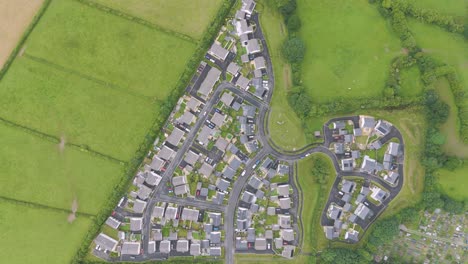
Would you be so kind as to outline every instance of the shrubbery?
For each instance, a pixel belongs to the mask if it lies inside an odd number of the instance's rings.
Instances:
[[[283,43],[282,52],[282,53],[286,60],[290,63],[300,63],[304,59],[305,49],[305,45],[303,41],[299,38],[298,37],[295,37],[288,39]]]

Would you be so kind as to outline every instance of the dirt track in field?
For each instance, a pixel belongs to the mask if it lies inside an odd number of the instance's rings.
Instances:
[[[0,0],[0,68],[2,68],[4,64],[17,44],[17,43],[32,20],[34,16],[41,6],[43,0]]]

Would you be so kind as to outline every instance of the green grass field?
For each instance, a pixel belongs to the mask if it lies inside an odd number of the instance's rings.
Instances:
[[[265,0],[258,3],[260,10],[260,22],[268,44],[269,50],[274,67],[275,83],[274,91],[271,103],[271,109],[268,123],[271,139],[280,147],[287,150],[291,150],[303,147],[307,143],[302,125],[300,120],[288,103],[287,98],[287,94],[292,85],[291,80],[291,70],[289,65],[284,60],[280,52],[282,42],[287,36],[287,32],[280,14],[269,5],[265,4]]]
[[[449,196],[455,199],[460,200],[468,200],[468,195],[466,191],[466,187],[468,184],[468,163],[464,167],[451,171],[444,169],[442,169],[437,172],[438,176],[438,181],[444,192]]]
[[[55,207],[70,210],[73,200],[77,199],[79,206],[78,211],[93,214],[97,214],[123,173],[122,166],[103,159],[97,158],[74,148],[65,147],[61,152],[58,145],[14,128],[0,124],[0,143],[2,147],[0,151],[0,190],[1,196]]]
[[[70,142],[87,145],[92,149],[123,160],[129,160],[135,152],[149,128],[158,109],[155,104],[142,97],[136,97],[123,92],[106,87],[75,75],[64,72],[22,57],[16,60],[5,77],[0,84],[0,116],[6,119],[58,137],[63,136]]]
[[[63,0],[61,1],[53,1],[26,43],[25,53],[50,61],[57,64],[116,85],[130,92],[157,98],[163,100],[174,87],[189,58],[195,50],[195,44],[127,20],[119,17],[71,0]]]
[[[411,67],[412,68],[402,70],[400,74],[401,82],[401,87],[400,92],[402,97],[410,97],[419,96],[422,94],[423,90],[423,84],[421,80],[421,77],[419,69],[415,66]]]
[[[73,223],[67,223],[67,213],[58,213],[50,210],[40,209],[2,202],[0,200],[0,222],[1,226],[0,233],[1,240],[0,241],[0,258],[3,263],[15,264],[34,263],[61,264],[70,262],[91,224],[90,219],[78,217]]]
[[[468,8],[468,1],[464,0],[442,0],[444,1],[438,0],[409,0],[410,3],[417,7],[427,9],[431,9],[436,10],[444,14],[447,14],[459,16],[466,16]]]
[[[302,27],[299,34],[306,43],[306,54],[304,59],[302,76],[304,85],[310,93],[314,102],[326,102],[331,101],[335,98],[380,97],[386,80],[391,60],[395,57],[402,54],[400,43],[398,37],[394,35],[386,21],[382,18],[377,9],[366,1],[358,0],[341,0],[335,1],[313,0],[298,0],[298,13],[302,21]]]
[[[197,39],[201,38],[202,34],[207,26],[211,21],[216,13],[222,2],[221,0],[175,0],[165,1],[143,0],[91,0],[107,6],[141,18],[156,24],[167,29],[185,34]]]

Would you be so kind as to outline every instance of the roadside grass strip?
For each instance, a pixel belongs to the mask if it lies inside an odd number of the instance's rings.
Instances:
[[[375,8],[366,1],[354,0],[346,1],[298,0],[298,13],[302,21],[302,27],[299,33],[300,37],[304,40],[307,48],[302,67],[303,86],[308,90],[314,102],[322,103],[332,101],[336,98],[380,98],[386,81],[389,67],[392,59],[402,54],[402,51],[398,37],[393,33],[390,27]]]
[[[85,149],[92,149],[120,160],[129,160],[134,154],[158,112],[158,106],[144,99],[126,94],[116,90],[107,88],[97,83],[25,58],[18,58],[0,84],[0,117],[5,119],[59,138],[64,137],[66,142],[70,142],[83,147]]]
[[[190,38],[193,41],[201,38],[204,31],[212,20],[220,6],[222,2],[221,0],[167,0],[163,1],[145,0],[76,0],[81,2],[98,3],[102,5],[138,18],[142,20],[146,21],[161,30],[180,37]]]
[[[78,207],[77,211],[93,215],[97,214],[123,173],[123,166],[102,159],[98,159],[88,153],[64,146],[62,150],[59,143],[54,143],[37,136],[0,123],[0,161],[0,192],[2,197],[45,206],[58,208],[71,211],[73,201],[76,200]]]
[[[70,262],[76,250],[80,244],[92,222],[89,218],[78,216],[71,224],[67,220],[68,214],[66,213],[34,208],[17,204],[7,203],[0,200],[0,224],[2,228],[0,230],[0,258],[3,263],[15,264],[34,263],[61,264]]]
[[[26,42],[26,53],[35,57],[45,59],[59,65],[65,66],[87,75],[157,99],[164,100],[175,86],[188,60],[195,50],[195,44],[108,13],[72,0],[64,0],[60,1],[52,1],[48,9]]]

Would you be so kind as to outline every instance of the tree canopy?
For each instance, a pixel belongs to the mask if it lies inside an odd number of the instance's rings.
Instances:
[[[288,62],[293,63],[297,63],[301,62],[304,58],[305,50],[305,45],[303,41],[299,38],[297,37],[292,37],[294,38],[286,39],[284,43],[282,49],[282,53],[284,57]]]

